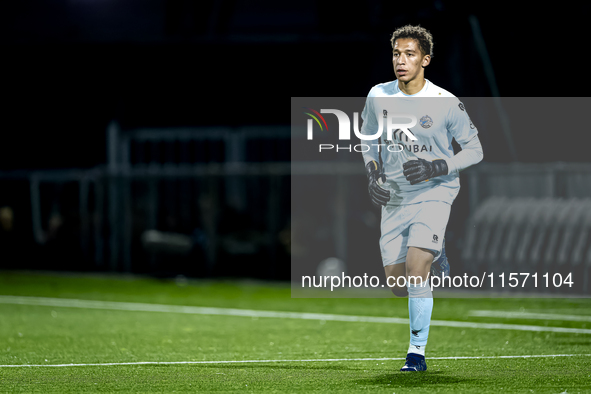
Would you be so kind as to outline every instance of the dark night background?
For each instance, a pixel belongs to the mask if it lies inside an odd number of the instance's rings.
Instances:
[[[586,95],[585,59],[587,33],[584,19],[589,15],[589,6],[526,9],[517,7],[514,2],[494,2],[489,5],[436,0],[410,3],[382,1],[359,2],[354,7],[335,1],[275,1],[104,0],[25,0],[3,4],[1,29],[3,118],[1,169],[89,167],[105,162],[105,129],[109,121],[117,118],[123,127],[193,125],[287,124],[289,96],[365,96],[373,85],[393,79],[388,38],[395,28],[406,23],[420,23],[435,35],[435,57],[425,76],[458,96],[491,96],[479,59],[476,55],[467,16],[477,15],[493,66],[501,97],[580,96]],[[587,160],[583,148],[557,146],[554,158],[537,156],[535,149],[526,149],[524,136],[516,133],[520,161]],[[502,138],[486,138],[488,161],[506,161]]]

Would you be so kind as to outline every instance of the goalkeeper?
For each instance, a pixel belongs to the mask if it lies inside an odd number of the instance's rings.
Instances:
[[[430,63],[433,51],[433,38],[427,30],[418,26],[405,26],[395,31],[391,39],[393,51],[393,63],[396,80],[374,86],[369,93],[362,115],[363,123],[361,133],[379,138],[379,143],[363,154],[369,182],[369,193],[373,204],[381,208],[381,231],[380,246],[383,263],[390,288],[396,296],[409,296],[410,343],[405,364],[401,371],[426,371],[425,353],[433,305],[433,301],[428,279],[432,263],[442,256],[445,231],[453,202],[460,190],[459,171],[482,161],[483,155],[477,131],[463,105],[455,96],[424,78],[424,70]],[[415,120],[415,124],[410,123],[407,130],[396,129],[388,135],[386,122],[397,115]],[[407,286],[403,288],[396,287],[398,277],[418,277],[419,281],[406,281]],[[463,150],[455,156],[451,144],[454,137]]]

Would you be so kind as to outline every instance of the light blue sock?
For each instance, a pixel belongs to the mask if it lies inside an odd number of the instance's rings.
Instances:
[[[408,286],[409,300],[410,336],[410,345],[425,347],[427,343],[433,305],[432,293],[428,281],[416,285],[410,280]]]

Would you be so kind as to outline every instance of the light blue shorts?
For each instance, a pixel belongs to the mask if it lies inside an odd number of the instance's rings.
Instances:
[[[440,256],[446,228],[449,219],[451,208],[450,204],[438,201],[427,201],[414,204],[397,206],[382,206],[381,235],[380,244],[383,266],[402,263],[406,261],[408,246],[417,247],[431,250],[435,252],[434,260]]]

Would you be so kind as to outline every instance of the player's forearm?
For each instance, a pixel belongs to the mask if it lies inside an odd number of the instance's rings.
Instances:
[[[451,158],[447,158],[446,160],[448,167],[448,174],[458,173],[463,170],[471,166],[480,162],[483,158],[483,152],[481,144],[477,135],[471,140],[462,146],[462,151],[457,154]]]

